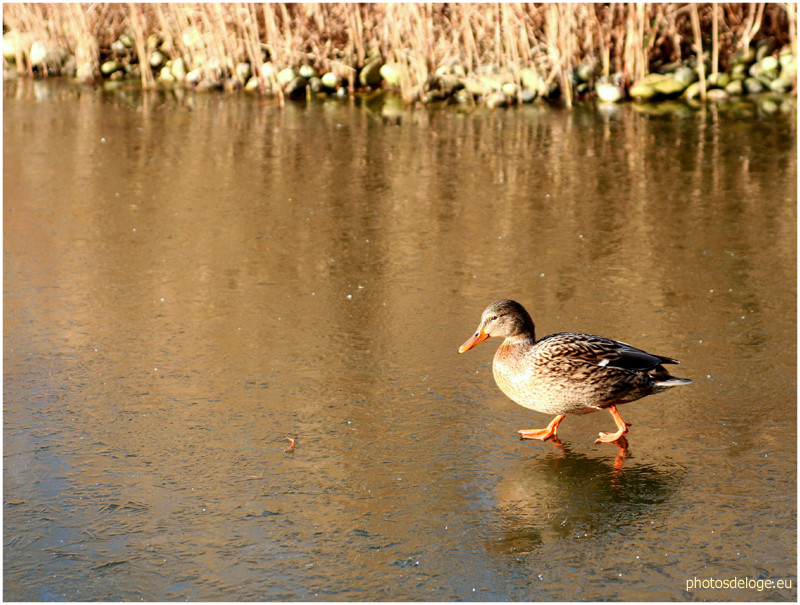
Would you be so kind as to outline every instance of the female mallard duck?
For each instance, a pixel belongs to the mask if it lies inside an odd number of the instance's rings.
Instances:
[[[458,350],[463,353],[489,337],[496,336],[505,338],[495,354],[492,367],[495,381],[505,395],[524,407],[540,412],[557,415],[545,429],[518,430],[521,438],[544,440],[556,435],[558,426],[566,414],[584,414],[608,408],[618,429],[615,433],[600,432],[596,443],[616,441],[626,433],[629,425],[620,417],[616,406],[693,381],[671,376],[661,364],[679,364],[677,360],[643,351],[621,342],[593,335],[564,332],[550,335],[536,341],[533,321],[523,306],[512,300],[498,300],[489,305],[484,311],[477,331]]]

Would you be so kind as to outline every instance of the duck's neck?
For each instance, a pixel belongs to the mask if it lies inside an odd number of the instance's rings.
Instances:
[[[522,333],[507,337],[503,343],[503,345],[510,346],[529,346],[535,344],[536,341],[534,331],[530,330]]]

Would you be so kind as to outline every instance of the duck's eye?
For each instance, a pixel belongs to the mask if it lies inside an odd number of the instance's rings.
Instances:
[[[490,319],[492,321],[494,321],[498,319],[498,316],[497,315],[493,315]]]

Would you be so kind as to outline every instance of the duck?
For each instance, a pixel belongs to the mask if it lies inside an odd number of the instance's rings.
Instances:
[[[490,337],[504,338],[495,354],[492,365],[494,379],[501,391],[514,402],[528,409],[556,415],[546,428],[518,430],[521,439],[545,440],[556,437],[559,425],[568,414],[585,414],[608,409],[617,427],[615,432],[600,432],[596,443],[611,443],[624,439],[630,425],[619,415],[618,406],[682,385],[691,384],[691,380],[673,376],[662,366],[680,363],[675,359],[647,352],[620,341],[584,333],[562,332],[536,339],[534,322],[524,307],[514,300],[502,299],[492,302],[483,312],[477,330],[459,347],[459,353],[464,353]]]

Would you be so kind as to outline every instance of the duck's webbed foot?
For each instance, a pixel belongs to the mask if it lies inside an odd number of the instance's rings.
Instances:
[[[611,405],[608,409],[614,419],[617,429],[616,433],[610,433],[600,432],[599,437],[594,443],[611,443],[620,439],[624,434],[628,432],[628,427],[631,424],[624,421],[619,414],[615,405]]]
[[[557,435],[557,430],[558,426],[565,416],[563,414],[555,417],[546,428],[540,429],[527,429],[518,431],[521,439],[546,440]]]

